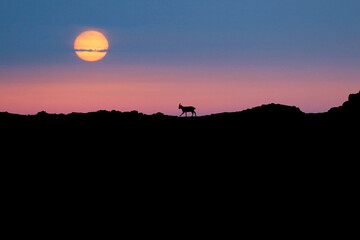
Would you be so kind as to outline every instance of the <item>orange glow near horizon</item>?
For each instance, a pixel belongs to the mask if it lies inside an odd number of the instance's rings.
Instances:
[[[94,62],[92,61],[97,61],[103,58],[107,53],[106,51],[108,50],[109,46],[108,42],[104,35],[101,33],[97,31],[86,31],[82,33],[76,38],[76,39],[74,43],[74,48],[77,55],[77,56],[83,60]]]
[[[43,70],[39,69],[31,69],[4,73],[0,71],[2,78],[7,80],[0,83],[0,112],[9,112],[23,114],[35,114],[43,110],[50,113],[88,112],[92,111],[105,110],[129,111],[134,110],[148,114],[159,112],[171,115],[176,115],[180,114],[177,107],[180,102],[184,105],[195,105],[198,115],[204,115],[221,112],[238,111],[264,104],[275,103],[296,106],[305,112],[324,112],[333,107],[341,105],[347,99],[348,95],[359,91],[360,87],[359,79],[360,73],[329,72],[328,70],[314,72],[268,69],[256,70],[220,69],[181,69],[165,67],[120,67],[116,66],[102,69],[56,68]],[[341,78],[346,80],[334,81]]]

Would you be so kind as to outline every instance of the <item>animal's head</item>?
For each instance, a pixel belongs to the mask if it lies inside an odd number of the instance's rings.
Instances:
[[[181,103],[180,103],[178,108],[181,109],[182,107]]]

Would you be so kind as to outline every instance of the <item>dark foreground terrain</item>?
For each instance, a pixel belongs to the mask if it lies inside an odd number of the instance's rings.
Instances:
[[[117,157],[134,158],[142,154],[150,156],[188,159],[189,157],[218,156],[222,158],[226,156],[232,159],[263,156],[263,158],[281,158],[285,155],[290,158],[295,158],[299,155],[308,154],[307,158],[317,155],[329,155],[342,147],[352,148],[348,150],[357,150],[360,118],[360,93],[350,94],[348,100],[340,106],[332,108],[328,112],[315,114],[306,114],[296,107],[277,104],[269,104],[237,112],[215,114],[198,117],[182,117],[170,116],[159,113],[147,115],[138,112],[102,111],[86,113],[52,114],[41,112],[35,115],[20,115],[8,113],[0,113],[0,122],[5,142],[13,147],[20,146],[35,146],[45,151],[54,148],[58,149],[57,154],[62,154],[67,151],[83,149],[83,154],[95,153],[99,151],[102,157],[115,153]],[[350,151],[343,151],[343,157]]]
[[[307,114],[303,112],[297,107],[278,104],[269,104],[237,112],[221,113],[198,117],[182,117],[170,116],[159,113],[148,115],[136,111],[126,112],[101,110],[96,112],[84,113],[58,114],[49,114],[43,111],[35,115],[21,115],[4,112],[0,112],[0,122],[7,131],[16,130],[18,129],[39,131],[39,133],[65,133],[73,135],[78,131],[85,130],[90,133],[105,132],[109,134],[116,133],[122,133],[128,135],[134,133],[142,135],[142,133],[165,134],[170,134],[170,132],[179,137],[187,135],[189,139],[202,137],[199,132],[206,135],[211,135],[211,133],[223,133],[228,135],[245,133],[250,134],[255,133],[259,134],[274,131],[279,133],[304,131],[315,136],[317,131],[327,131],[329,134],[334,131],[350,128],[357,128],[360,115],[360,92],[356,94],[350,94],[348,101],[344,102],[342,106],[331,108],[327,113]],[[241,135],[236,135],[233,137],[238,137]]]
[[[296,107],[273,104],[265,105],[239,112],[214,114],[209,116],[181,118],[162,114],[146,115],[136,112],[100,111],[91,113],[49,114],[42,112],[35,115],[25,116],[0,112],[1,136],[1,162],[4,209],[11,211],[7,222],[20,219],[29,228],[21,230],[28,236],[35,230],[29,223],[35,224],[44,233],[69,235],[72,227],[93,235],[99,227],[119,229],[122,234],[125,228],[133,237],[142,234],[148,236],[193,236],[193,231],[202,232],[196,236],[210,235],[217,238],[229,238],[235,236],[279,237],[283,238],[316,236],[321,237],[328,236],[342,238],[355,229],[355,217],[358,201],[360,97],[360,93],[350,95],[343,105],[320,114],[305,114]],[[101,231],[97,236],[105,237],[108,231]],[[42,218],[45,223],[37,224],[35,218]],[[59,219],[57,224],[47,219]]]

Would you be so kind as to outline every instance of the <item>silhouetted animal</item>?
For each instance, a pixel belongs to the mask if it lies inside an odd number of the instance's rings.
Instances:
[[[187,112],[191,112],[193,117],[194,113],[196,117],[196,114],[195,109],[197,108],[190,106],[182,106],[180,103],[179,105],[179,109],[183,110],[182,111],[182,114],[179,116],[182,116],[185,112],[186,118],[187,116]]]

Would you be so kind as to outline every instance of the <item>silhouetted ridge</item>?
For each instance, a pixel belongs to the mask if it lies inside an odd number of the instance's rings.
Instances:
[[[210,118],[221,119],[258,119],[256,120],[267,119],[271,120],[280,119],[285,119],[283,120],[292,119],[296,119],[304,117],[306,115],[300,109],[294,106],[290,106],[279,104],[270,103],[272,104],[266,104],[252,108],[237,112],[229,112],[209,115]]]
[[[360,90],[358,93],[354,94],[350,94],[347,101],[342,104],[342,106],[331,108],[328,112],[329,114],[334,115],[355,116],[359,116],[360,114]]]
[[[34,115],[22,115],[5,112],[0,113],[0,121],[18,121],[23,120],[38,121],[64,121],[68,122],[75,121],[93,121],[116,122],[121,121],[134,122],[153,122],[167,120],[171,121],[191,123],[212,120],[220,121],[233,120],[258,121],[264,122],[268,121],[272,123],[277,122],[282,123],[286,121],[301,120],[307,119],[308,121],[330,119],[344,119],[358,117],[360,116],[360,90],[358,93],[349,95],[348,100],[342,104],[342,106],[331,108],[327,113],[307,114],[301,111],[298,107],[272,103],[263,105],[237,112],[227,112],[214,114],[198,117],[179,117],[166,115],[160,112],[150,115],[143,114],[136,111],[123,112],[114,110],[111,111],[101,110],[94,112],[84,113],[56,114],[50,114],[44,111],[42,111]]]
[[[292,117],[296,117],[303,116],[304,114],[298,107],[272,103],[270,104],[264,105],[245,110],[242,112],[249,114],[260,114],[266,116],[278,116],[285,117],[283,116]]]
[[[42,111],[34,115],[23,115],[7,113],[0,113],[0,122],[5,130],[2,135],[5,142],[15,148],[14,152],[31,152],[35,149],[48,150],[54,154],[63,153],[65,159],[72,155],[71,149],[79,150],[78,159],[95,159],[100,162],[106,159],[122,164],[135,163],[134,159],[139,158],[145,160],[161,158],[166,158],[166,165],[172,162],[172,167],[163,172],[170,172],[181,165],[189,169],[193,169],[193,162],[184,165],[172,159],[179,156],[184,158],[191,157],[197,159],[197,171],[201,173],[211,159],[214,168],[229,161],[242,165],[257,163],[253,159],[260,159],[267,164],[274,164],[280,159],[286,160],[286,165],[267,165],[275,171],[293,164],[291,168],[281,172],[291,173],[295,169],[321,169],[322,172],[332,158],[337,161],[336,166],[344,159],[350,159],[354,154],[351,150],[356,151],[358,143],[355,139],[358,134],[360,115],[359,93],[349,95],[349,100],[337,108],[333,108],[327,112],[312,114],[302,112],[298,107],[271,103],[236,112],[221,113],[195,117],[187,117],[169,116],[159,112],[149,115],[134,111],[127,112],[102,110],[88,113],[53,114]],[[326,164],[319,162],[308,163],[308,159],[324,160]],[[78,149],[87,149],[87,158],[82,156],[83,152]],[[238,171],[247,167],[233,168]],[[270,175],[273,171],[267,172],[267,166],[265,172]],[[152,168],[158,168],[156,164]],[[217,171],[208,171],[212,173]]]

